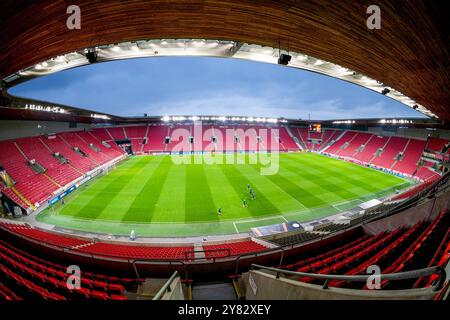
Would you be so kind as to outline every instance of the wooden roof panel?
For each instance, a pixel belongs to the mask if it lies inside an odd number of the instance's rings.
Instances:
[[[341,65],[383,82],[412,98],[444,119],[450,120],[450,112],[448,104],[450,100],[449,25],[444,8],[439,1],[419,0],[343,0],[335,1],[311,0],[307,1],[287,0],[270,1],[230,0],[202,0],[180,1],[159,0],[137,1],[106,1],[84,0],[76,1],[81,8],[81,30],[67,30],[66,25],[66,8],[73,2],[60,0],[23,1],[3,0],[0,5],[0,76],[4,77],[42,61],[61,54],[100,44],[157,38],[198,38],[232,40],[284,48],[300,52]],[[369,30],[366,26],[366,9],[371,3],[381,7],[382,30]]]

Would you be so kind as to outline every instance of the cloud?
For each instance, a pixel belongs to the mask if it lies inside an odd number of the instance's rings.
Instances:
[[[151,109],[155,115],[227,115],[246,116],[283,117],[295,119],[309,119],[318,120],[352,118],[377,118],[385,116],[418,116],[412,109],[410,113],[406,106],[402,112],[392,112],[392,106],[383,101],[379,101],[374,103],[350,105],[339,98],[310,101],[307,99],[300,99],[294,96],[287,96],[281,89],[281,92],[270,91],[269,93],[253,94],[248,93],[216,92],[205,95],[195,96],[188,99],[175,99],[155,102],[138,106],[134,106],[126,111],[134,115],[146,113]]]
[[[306,72],[247,62],[231,62],[227,60],[207,61],[187,59],[182,61],[174,60],[157,60],[162,63],[150,64],[146,62],[132,61],[94,65],[94,70],[87,67],[67,71],[31,81],[12,89],[14,94],[125,116],[150,115],[223,115],[281,117],[297,119],[333,119],[352,118],[407,117],[422,116],[419,113],[395,101],[368,90],[335,79]]]

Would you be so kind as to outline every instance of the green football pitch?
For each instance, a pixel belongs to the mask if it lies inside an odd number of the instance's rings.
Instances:
[[[231,155],[235,161],[240,156],[242,164],[223,158],[223,164],[201,163],[202,155],[178,156],[136,156],[124,161],[115,168],[87,183],[65,198],[65,204],[59,203],[38,214],[38,220],[58,226],[92,232],[119,234],[128,234],[133,228],[139,236],[189,236],[246,232],[252,227],[279,223],[287,221],[305,221],[338,213],[349,209],[364,201],[383,196],[410,185],[408,181],[382,172],[312,153],[290,153],[278,155],[279,171],[272,175],[261,175],[261,169],[268,166],[258,163],[249,163],[251,155]],[[248,190],[248,184],[257,196],[253,200]],[[222,214],[218,215],[218,208],[222,208]],[[247,206],[242,205],[245,198]],[[278,161],[272,156],[271,161]],[[186,163],[179,164],[180,160]]]

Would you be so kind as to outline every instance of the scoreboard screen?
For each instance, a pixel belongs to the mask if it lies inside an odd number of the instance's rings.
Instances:
[[[321,133],[322,131],[321,124],[310,124],[309,127],[309,131],[312,132]]]

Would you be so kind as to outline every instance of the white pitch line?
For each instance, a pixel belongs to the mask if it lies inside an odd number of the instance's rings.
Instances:
[[[331,206],[333,207],[341,212],[344,211],[334,205]]]
[[[237,233],[239,233],[238,229],[234,221],[233,224]]]
[[[353,200],[351,201],[346,201],[338,203],[336,203],[332,206],[338,205],[342,205],[347,204],[353,201],[355,200]]]
[[[289,221],[283,216],[279,216],[282,218],[287,222]]]
[[[276,216],[273,216],[261,218],[253,219],[244,219],[236,222],[239,224],[240,223],[248,223],[260,221],[273,219],[283,217],[279,215]]]

